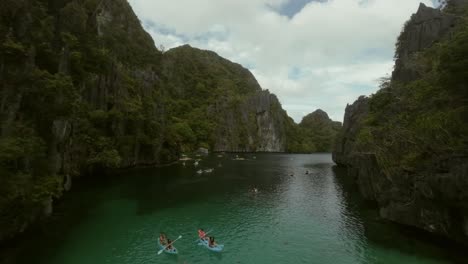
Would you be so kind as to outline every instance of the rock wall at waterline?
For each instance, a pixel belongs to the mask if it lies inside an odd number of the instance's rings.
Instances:
[[[220,152],[224,151],[247,152],[284,152],[286,149],[286,142],[285,123],[289,122],[287,114],[282,109],[277,97],[267,91],[259,91],[249,97],[231,111],[225,111],[229,106],[225,104],[219,104],[212,110],[226,113],[220,118],[221,124],[216,132],[216,138],[214,150]]]
[[[397,44],[395,69],[391,79],[382,82],[380,89],[377,93],[367,98],[362,96],[354,104],[347,106],[343,127],[333,153],[333,159],[339,165],[348,167],[348,176],[354,178],[364,198],[377,202],[381,217],[401,224],[412,226],[443,236],[468,245],[468,110],[466,106],[468,99],[468,44],[468,0],[449,1],[444,10],[435,10],[421,5],[418,11],[406,24]]]
[[[362,124],[368,113],[368,98],[363,96],[362,96],[352,104],[346,106],[343,126],[338,134],[332,154],[333,160],[338,164],[345,166],[351,165],[352,163],[351,157],[354,152],[356,138],[362,126]]]

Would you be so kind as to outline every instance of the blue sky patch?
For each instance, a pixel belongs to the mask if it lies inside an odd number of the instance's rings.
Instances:
[[[303,73],[301,69],[297,67],[291,67],[289,70],[288,74],[288,78],[291,80],[296,80],[300,79],[303,75]]]
[[[289,18],[295,17],[293,16],[298,13],[309,3],[314,1],[317,2],[325,2],[328,0],[290,0],[275,10],[280,14],[286,16]]]

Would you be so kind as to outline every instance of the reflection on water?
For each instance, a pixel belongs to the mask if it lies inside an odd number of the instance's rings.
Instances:
[[[376,210],[365,203],[353,188],[345,170],[334,167],[329,154],[304,155],[257,154],[255,159],[246,154],[247,160],[235,161],[232,154],[221,158],[213,156],[203,159],[196,168],[192,162],[157,169],[149,168],[122,172],[119,176],[86,182],[66,196],[57,213],[56,220],[43,232],[36,232],[30,235],[29,240],[18,245],[19,258],[9,256],[13,263],[36,263],[59,264],[88,263],[315,263],[445,263],[462,258],[442,246],[424,242],[394,225],[379,220]],[[156,255],[156,236],[162,230],[174,238],[183,234],[183,239],[177,242],[178,256]],[[212,231],[212,235],[226,247],[222,254],[216,254],[196,245],[196,231],[199,227]],[[212,173],[195,173],[200,169],[204,170],[214,168]],[[252,188],[258,188],[258,193],[251,192]]]

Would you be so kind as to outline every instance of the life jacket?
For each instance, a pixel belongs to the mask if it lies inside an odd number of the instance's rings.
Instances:
[[[204,231],[200,230],[198,230],[199,239],[200,238],[204,238],[206,234]]]

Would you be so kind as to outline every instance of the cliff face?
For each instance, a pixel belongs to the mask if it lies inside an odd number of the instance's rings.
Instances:
[[[138,20],[126,1],[80,1],[76,0],[38,1],[7,1],[1,3],[0,42],[2,46],[0,54],[0,127],[0,165],[2,196],[0,200],[0,241],[22,230],[37,219],[52,212],[52,200],[61,196],[62,191],[71,188],[71,178],[89,171],[107,167],[122,167],[140,164],[164,162],[174,156],[173,150],[164,149],[165,117],[159,94],[158,63],[162,54],[154,47],[152,39],[141,27]]]
[[[196,49],[187,45],[170,50],[164,54],[163,65],[165,82],[171,98],[176,99],[174,105],[184,105],[184,109],[174,109],[174,117],[179,118],[178,122],[187,124],[197,136],[193,142],[181,142],[184,146],[196,144],[207,147],[215,151],[257,151],[280,152],[285,150],[285,142],[284,123],[287,116],[275,95],[271,94],[267,91],[263,91],[252,74],[240,65],[222,58],[213,52]]]
[[[392,80],[405,82],[414,80],[418,78],[424,73],[425,69],[422,69],[416,65],[411,63],[411,56],[415,53],[430,47],[435,43],[441,40],[450,33],[450,30],[455,26],[457,17],[456,15],[441,11],[441,10],[428,7],[421,3],[418,10],[405,25],[403,31],[397,41],[395,57],[396,59],[394,71],[392,75]]]
[[[263,152],[284,152],[286,145],[285,123],[287,119],[287,115],[282,108],[276,96],[266,91],[260,91],[249,96],[232,109],[228,110],[231,107],[225,104],[218,105],[215,111],[222,114],[219,119],[221,123],[215,133],[216,137],[214,151]]]
[[[464,8],[468,7],[468,1],[450,1],[444,10],[434,10],[421,5],[418,11],[405,26],[397,45],[395,70],[390,80],[382,84],[380,91],[368,98],[362,98],[346,108],[344,125],[333,155],[334,161],[339,165],[348,167],[348,176],[354,178],[363,197],[377,202],[381,217],[399,223],[412,226],[456,240],[463,243],[468,243],[468,173],[468,125],[466,104],[468,83],[467,74],[468,64],[465,59],[468,55],[468,31],[467,14]]]
[[[337,135],[337,139],[333,150],[332,157],[335,163],[342,166],[346,166],[352,164],[351,156],[353,155],[355,148],[355,143],[356,139],[361,127],[364,120],[367,116],[368,112],[368,98],[362,96],[351,105],[346,106],[343,126]]]

